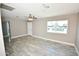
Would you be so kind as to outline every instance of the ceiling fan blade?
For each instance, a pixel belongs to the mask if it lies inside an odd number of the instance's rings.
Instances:
[[[33,19],[37,19],[37,17],[33,16]]]
[[[0,5],[0,9],[1,8],[11,11],[15,9],[12,7],[1,3]]]

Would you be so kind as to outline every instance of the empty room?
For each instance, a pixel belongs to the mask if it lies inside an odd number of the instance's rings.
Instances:
[[[78,56],[79,54],[79,3],[0,3],[0,31],[1,29],[0,34],[0,56]]]

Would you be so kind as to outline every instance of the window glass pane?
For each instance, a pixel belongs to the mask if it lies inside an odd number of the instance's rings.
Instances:
[[[47,32],[58,33],[67,33],[68,27],[68,20],[65,20],[61,21],[48,21],[47,24]]]

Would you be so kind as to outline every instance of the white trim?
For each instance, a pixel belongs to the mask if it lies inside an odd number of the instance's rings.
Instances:
[[[24,35],[20,35],[11,37],[11,39],[18,38],[18,37],[27,36],[29,34],[22,34]]]
[[[51,41],[59,43],[68,45],[76,47],[75,46],[75,45],[71,43],[61,41],[50,39],[49,39],[42,37],[34,35],[30,35],[32,36],[37,38],[41,38],[42,39]],[[10,38],[12,39],[20,37],[29,35],[30,34],[22,34],[24,35],[20,35],[12,37]]]
[[[31,36],[39,38],[46,40],[47,40],[59,43],[68,45],[72,46],[76,46],[74,44],[61,41],[50,39],[49,39],[42,37],[34,35],[31,35]]]
[[[27,22],[27,33],[30,35],[32,35],[32,22]]]
[[[76,46],[77,45],[74,46],[76,51],[79,57],[79,52]]]
[[[74,45],[74,44],[61,41],[49,39],[42,37],[34,35],[31,35],[30,36],[38,38],[40,38],[44,40],[47,40],[59,43],[67,45],[74,46],[74,47],[79,57],[79,52],[76,46],[77,45]],[[10,38],[12,39],[20,37],[30,35],[26,34],[22,34],[24,35],[20,35],[12,37]]]

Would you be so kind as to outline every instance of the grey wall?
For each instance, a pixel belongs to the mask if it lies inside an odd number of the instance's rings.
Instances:
[[[26,22],[23,20],[15,19],[10,21],[11,23],[11,31],[12,37],[22,35],[27,34],[27,28],[26,30],[27,26],[26,28]]]
[[[77,30],[77,39],[75,43],[76,45],[77,51],[78,49],[78,55],[79,53],[79,13],[78,15],[78,19]]]
[[[27,29],[26,25],[27,25],[25,20],[21,19],[18,17],[11,18],[9,17],[3,17],[3,20],[10,21],[11,34],[11,37],[13,37],[21,35],[27,34]]]
[[[0,56],[5,56],[5,52],[4,43],[3,39],[2,30],[1,18],[1,12],[0,13]],[[0,10],[1,11],[1,8]]]
[[[55,40],[69,43],[74,44],[76,37],[76,28],[77,18],[77,14],[71,14],[67,15],[64,15],[52,17],[44,18],[38,19],[33,21],[33,35],[39,36],[42,37],[49,39],[51,39]],[[49,33],[47,31],[47,21],[50,20],[66,20],[66,18],[69,22],[68,26],[69,24],[68,29],[68,33],[67,34],[63,34]]]

